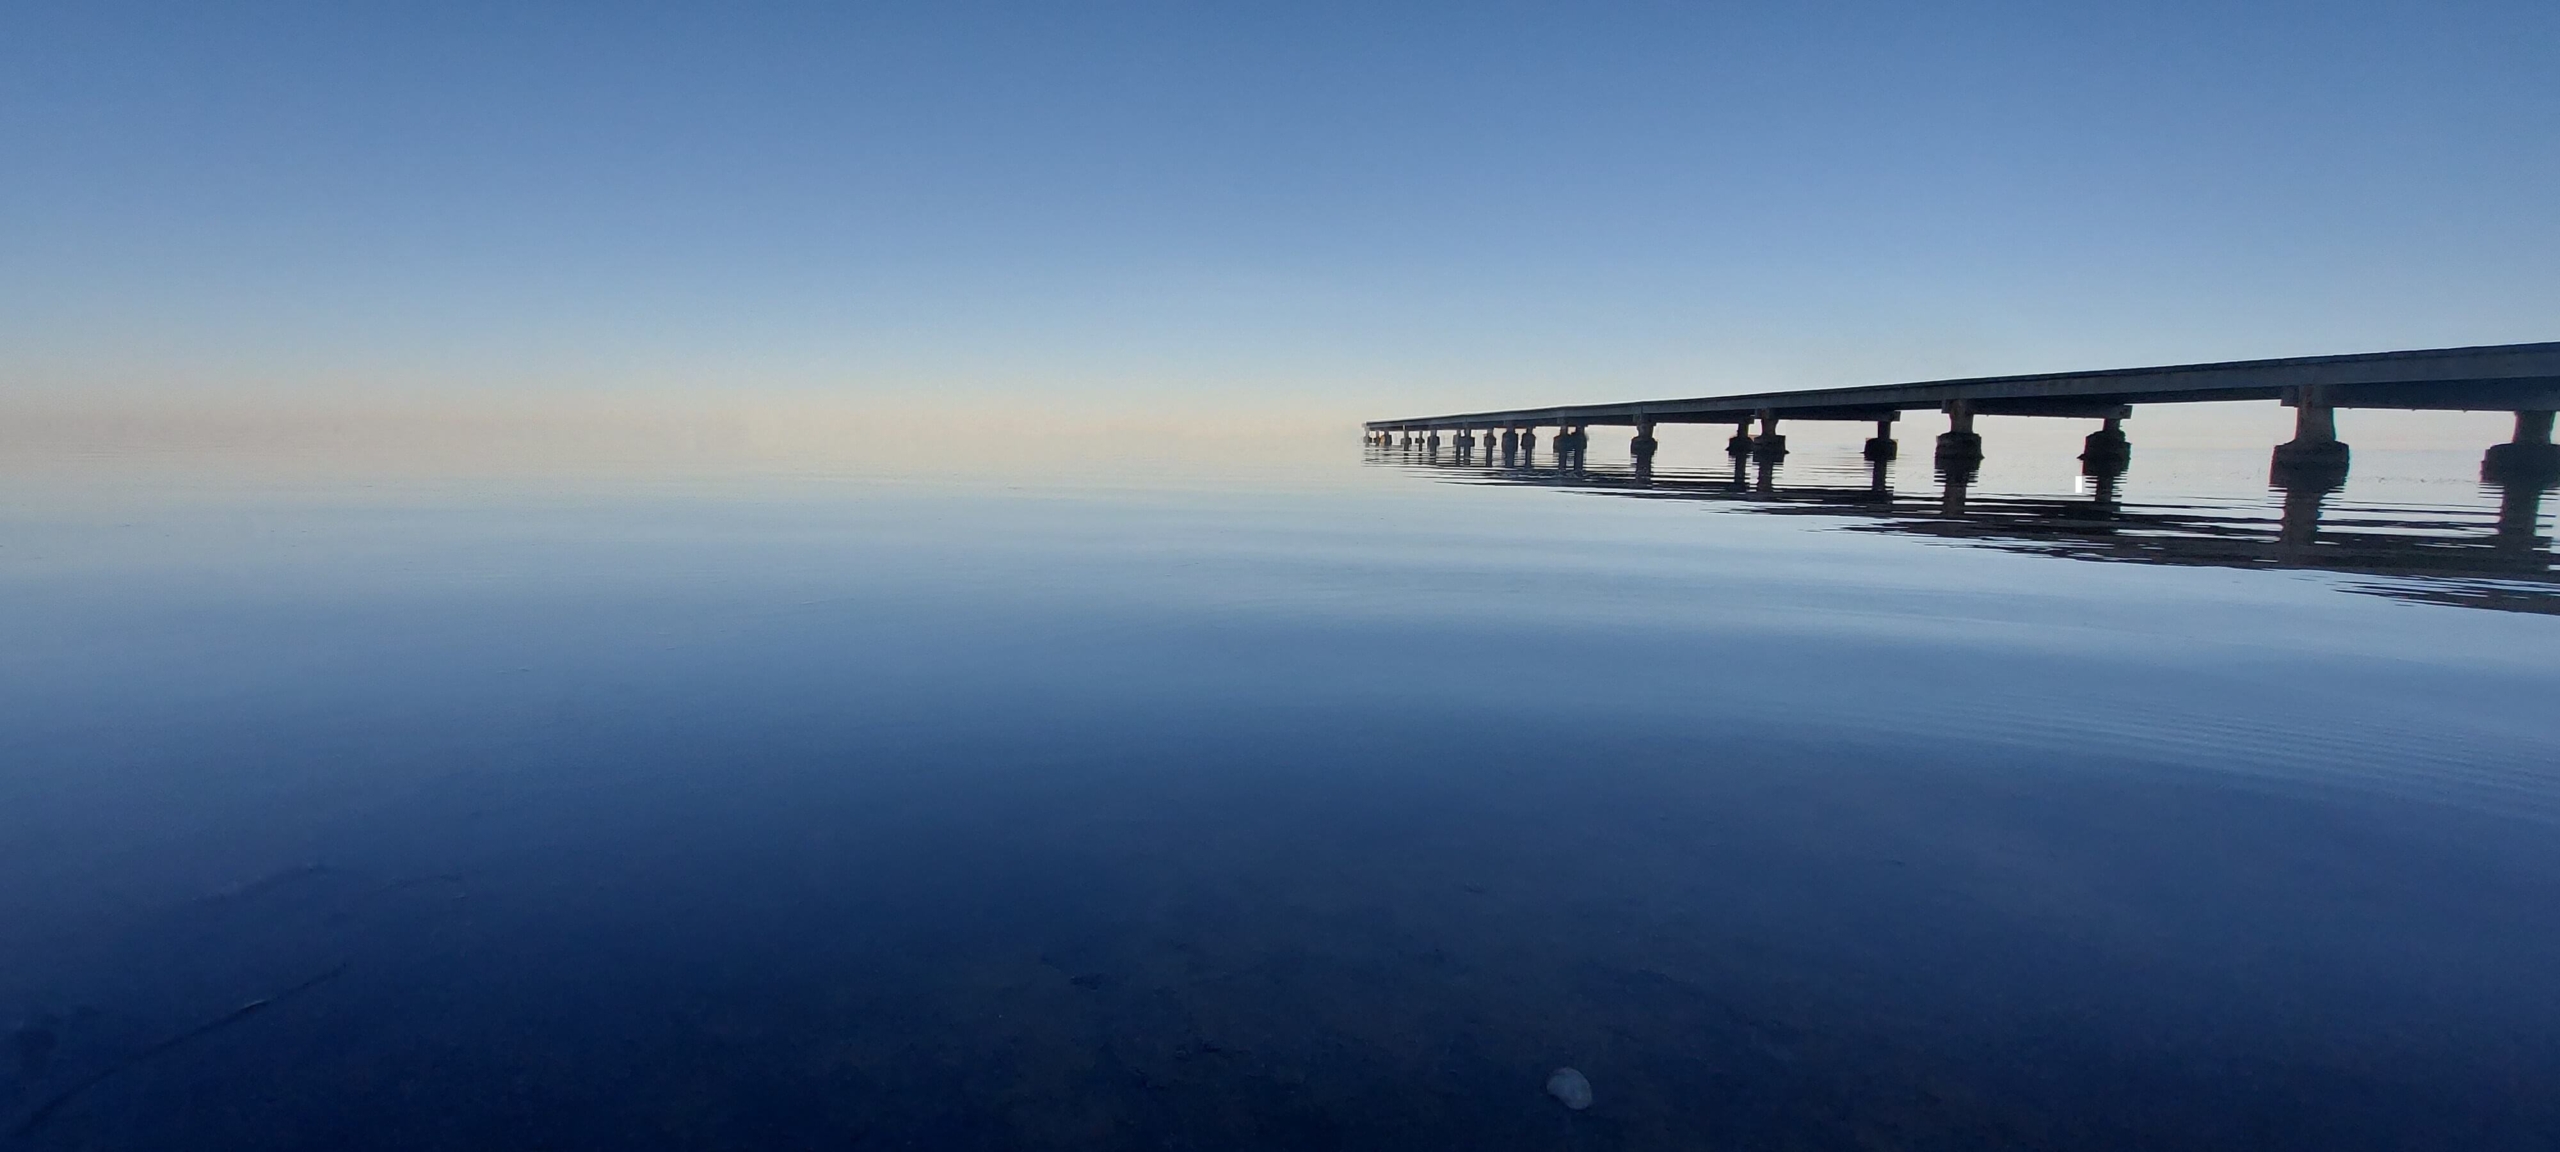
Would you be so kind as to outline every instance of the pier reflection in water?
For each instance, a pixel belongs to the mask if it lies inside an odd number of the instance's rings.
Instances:
[[[2541,520],[2545,495],[2559,485],[2548,475],[2486,475],[2471,503],[2402,503],[2357,498],[2342,473],[2277,473],[2262,490],[2210,492],[2169,478],[2151,481],[2141,467],[2121,460],[2078,461],[2078,490],[2068,495],[2006,491],[1984,485],[1977,469],[1809,453],[1731,454],[1721,465],[1661,466],[1646,458],[1615,458],[1595,464],[1572,442],[1547,450],[1438,449],[1419,443],[1369,447],[1372,464],[1405,467],[1456,483],[1547,486],[1630,498],[1697,501],[1744,512],[1841,517],[1844,530],[1909,535],[2015,552],[2087,560],[2243,568],[2320,570],[2348,576],[2344,589],[2410,600],[2514,611],[2560,613],[2560,579]]]

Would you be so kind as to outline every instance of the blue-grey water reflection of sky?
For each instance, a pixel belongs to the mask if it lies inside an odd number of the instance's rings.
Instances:
[[[2542,1147],[2560,1128],[2560,1005],[2557,619],[2356,594],[2339,572],[2083,562],[1856,528],[1855,513],[1777,516],[1718,502],[1620,499],[1380,465],[1346,436],[1044,463],[841,459],[508,473],[88,454],[14,463],[0,523],[0,1009],[21,1039],[0,1103],[8,1124],[107,1069],[25,1135],[31,1147],[640,1146],[1127,1147]],[[2264,511],[2263,451],[2137,454],[2129,504]],[[2445,486],[2375,455],[2341,496],[2477,526],[2490,503],[2454,460]],[[1996,450],[1980,494],[2070,492],[2069,459]],[[327,972],[341,975],[143,1060],[155,1042]],[[1547,1071],[1586,1071],[1600,1102],[1570,1116],[1540,1093]],[[1848,467],[1817,450],[1788,464],[1807,484]]]

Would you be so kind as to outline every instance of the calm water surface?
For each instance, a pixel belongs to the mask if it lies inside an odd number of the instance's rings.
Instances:
[[[859,463],[503,477],[244,469],[73,455],[12,465],[0,516],[0,1119],[25,1148],[2555,1148],[2560,1134],[2560,618],[2549,613],[2548,517],[2476,481],[2477,453],[2364,453],[2344,490],[2305,497],[2265,489],[2265,452],[2150,450],[2103,494],[2059,454],[2001,453],[1955,499],[1920,459],[1873,480],[1851,449],[1804,449],[1766,479],[1702,455],[1641,476],[1597,447],[1582,474],[1364,449],[1348,438],[1240,461],[905,469]],[[1587,1073],[1597,1104],[1570,1114],[1541,1089],[1561,1065]]]

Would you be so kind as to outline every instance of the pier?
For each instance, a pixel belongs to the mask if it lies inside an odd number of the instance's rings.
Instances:
[[[1367,422],[1371,442],[1437,448],[1445,432],[1462,452],[1482,441],[1488,451],[1533,450],[1540,429],[1551,429],[1555,452],[1579,456],[1592,426],[1632,427],[1631,451],[1640,464],[1651,459],[1659,424],[1726,424],[1736,428],[1727,448],[1733,455],[1775,460],[1786,453],[1783,422],[1809,420],[1872,422],[1876,431],[1864,447],[1868,460],[1892,460],[1899,451],[1893,428],[1905,412],[1942,413],[1946,428],[1934,439],[1934,457],[1942,466],[1963,470],[1979,463],[1986,448],[1974,425],[1975,416],[2025,416],[2098,421],[2082,456],[2094,475],[2121,471],[2133,447],[2122,425],[2137,405],[2218,401],[2274,401],[2296,409],[2295,437],[2273,449],[2270,472],[2282,482],[2343,482],[2351,452],[2336,434],[2336,409],[2505,411],[2516,414],[2512,441],[2491,447],[2483,461],[2483,478],[2531,482],[2560,477],[2560,449],[2552,440],[2554,412],[2560,410],[2560,341],[1958,379],[1691,398],[1499,410]]]

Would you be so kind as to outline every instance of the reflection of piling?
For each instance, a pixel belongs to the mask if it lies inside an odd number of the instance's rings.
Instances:
[[[2496,505],[2494,536],[2479,515],[2452,511],[2429,522],[2396,515],[2392,531],[2323,533],[2327,500],[2345,480],[2336,470],[2290,470],[2254,522],[2260,532],[2238,531],[2226,508],[2183,508],[2155,497],[2138,506],[2122,503],[2124,468],[2107,453],[2083,453],[2081,494],[2066,501],[1996,494],[1976,508],[1968,491],[1980,478],[1973,467],[1938,468],[1941,501],[1914,505],[1893,489],[1892,462],[1868,459],[1864,486],[1812,484],[1780,491],[1774,481],[1781,462],[1745,455],[1729,457],[1730,471],[1694,477],[1660,471],[1638,459],[1630,472],[1586,474],[1581,463],[1584,425],[1550,425],[1556,434],[1557,464],[1500,470],[1491,459],[1499,430],[1476,430],[1472,436],[1485,451],[1485,468],[1410,451],[1400,463],[1454,472],[1453,479],[1559,485],[1576,491],[1726,501],[1764,511],[1848,515],[1881,530],[2071,558],[2238,567],[2312,568],[2388,575],[2394,580],[2357,590],[2439,603],[2518,611],[2560,612],[2560,580],[2544,515],[2547,491],[2560,490],[2560,475],[2522,468],[2512,450],[2494,451],[2484,465]],[[2522,417],[2515,444],[2540,445],[2546,434],[2539,416]],[[2510,581],[2490,588],[2465,578],[2485,575]],[[1371,463],[1395,466],[1395,453],[1378,452]],[[1377,439],[1389,447],[1406,435],[1400,430]],[[1419,446],[1430,438],[1418,429],[1410,435]],[[2101,414],[2078,408],[2073,414],[2093,420]]]
[[[1961,517],[1965,512],[1967,490],[1974,477],[1974,469],[1967,467],[1941,467],[1938,471],[1942,486],[1941,514],[1948,517]]]
[[[2092,501],[2094,509],[2104,515],[2113,516],[2119,503],[2118,494],[2118,478],[2122,473],[2121,469],[2108,472],[2087,472],[2093,482],[2093,496]]]
[[[2289,549],[2306,549],[2316,543],[2325,498],[2337,485],[2314,482],[2286,485],[2279,525],[2279,543]]]
[[[2501,552],[2519,555],[2527,555],[2541,550],[2546,543],[2539,533],[2540,504],[2546,485],[2509,483],[2501,486],[2501,498],[2494,545]]]

